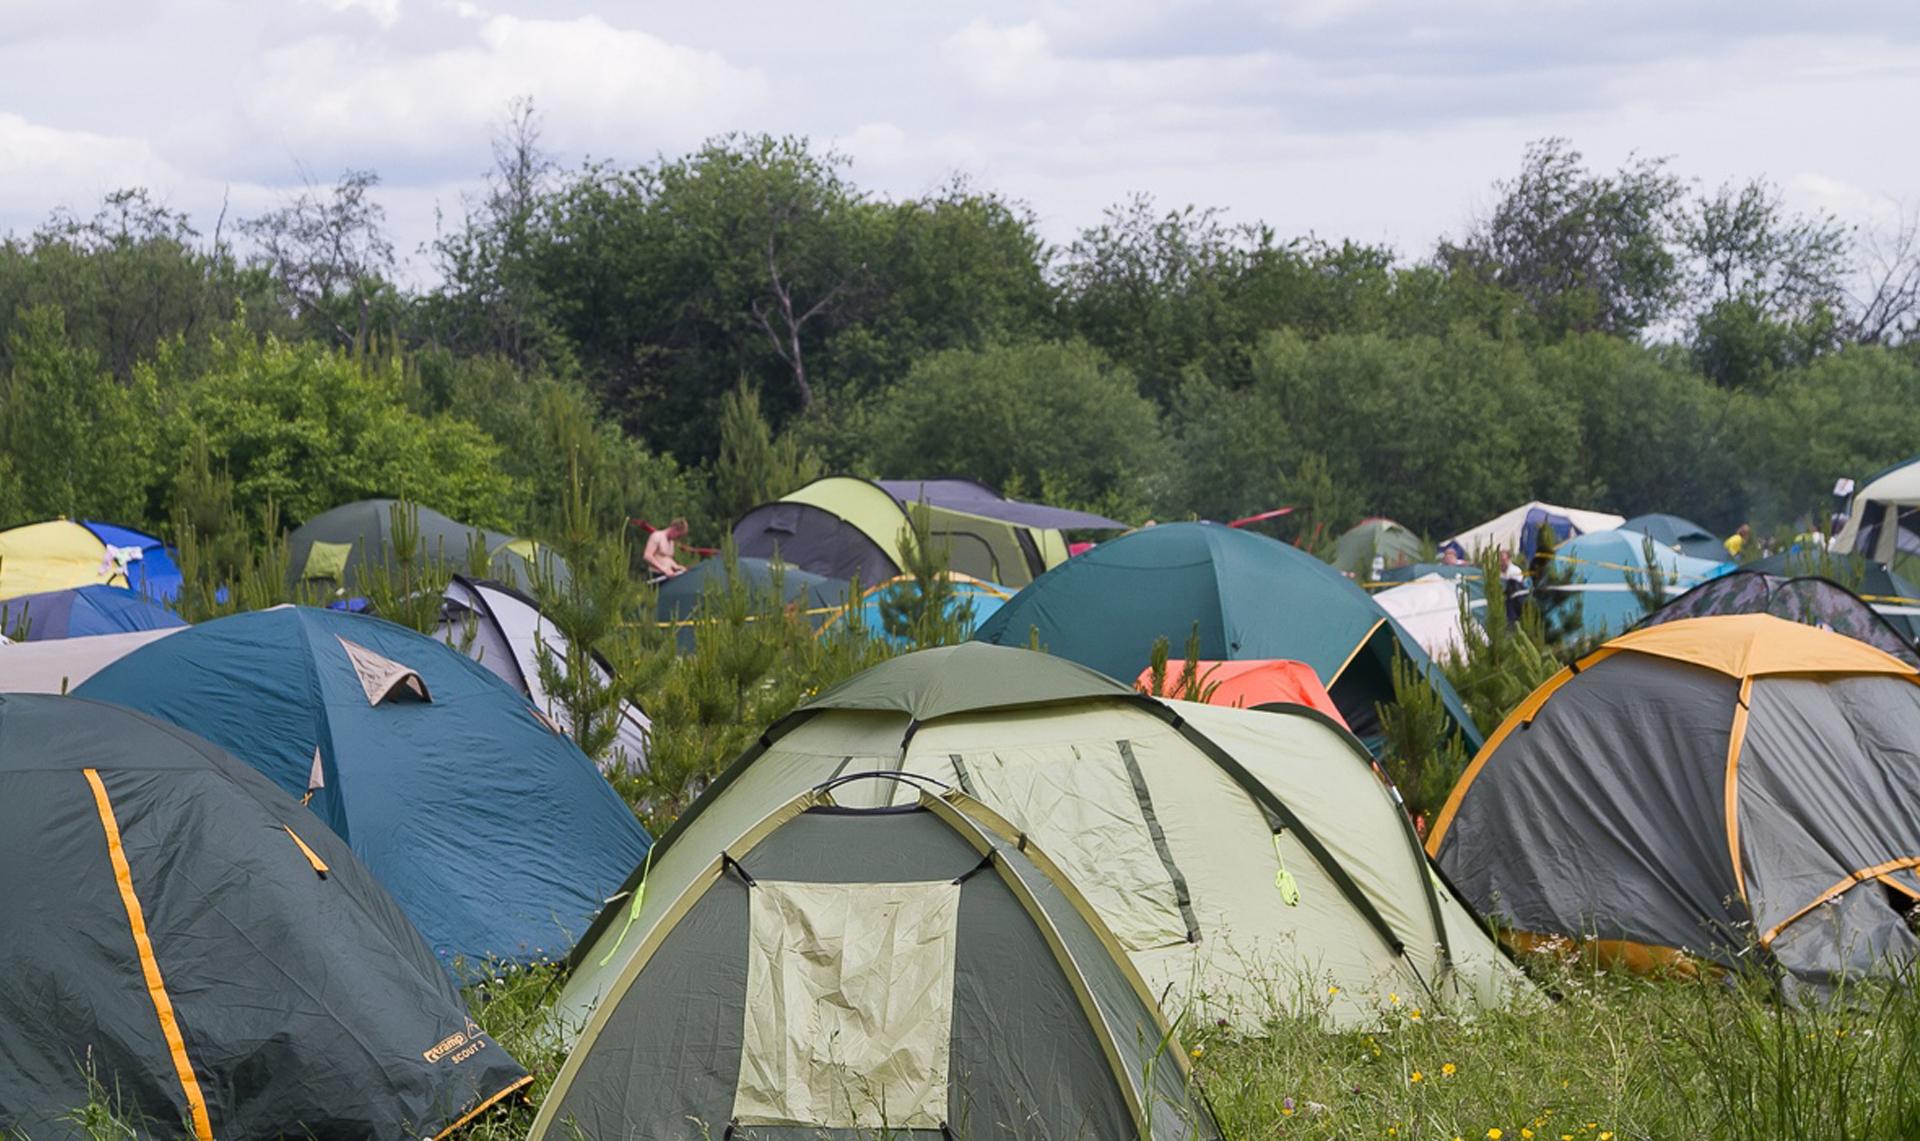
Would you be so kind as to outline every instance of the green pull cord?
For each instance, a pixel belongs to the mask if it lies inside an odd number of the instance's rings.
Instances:
[[[640,912],[645,897],[647,880],[650,873],[651,862],[656,845],[650,845],[643,869],[642,879],[634,891],[633,898],[625,923],[606,955],[599,961],[598,966],[603,968],[608,965],[621,945]]]
[[[1279,830],[1272,834],[1273,847],[1276,859],[1277,871],[1275,879],[1275,885],[1284,903],[1290,907],[1298,906],[1300,898],[1299,890],[1294,879],[1285,867],[1281,849],[1281,842],[1284,830]]]

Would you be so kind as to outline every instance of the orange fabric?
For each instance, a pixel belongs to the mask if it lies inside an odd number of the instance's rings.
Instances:
[[[1824,891],[1809,903],[1761,935],[1758,940],[1762,945],[1769,944],[1786,928],[1818,907],[1856,886],[1872,881],[1881,880],[1891,872],[1920,867],[1920,857],[1910,857],[1888,862],[1852,873]],[[1895,888],[1906,894],[1913,894],[1904,886],[1890,880]]]
[[[1266,703],[1287,703],[1307,706],[1327,715],[1343,727],[1348,727],[1313,669],[1302,662],[1286,660],[1249,660],[1245,661],[1200,661],[1196,664],[1202,690],[1212,687],[1202,699],[1210,704],[1248,709]],[[1186,662],[1168,661],[1166,675],[1166,687],[1169,695],[1177,694],[1184,681]],[[1152,670],[1143,670],[1136,682],[1136,688],[1146,692],[1151,684]]]
[[[1717,975],[1723,968],[1678,949],[1658,945],[1611,939],[1590,939],[1516,931],[1501,932],[1501,939],[1517,953],[1552,956],[1566,960],[1576,960],[1603,967],[1626,969],[1640,975],[1677,975],[1693,979],[1704,972]]]
[[[483,1112],[511,1095],[526,1089],[534,1080],[532,1076],[528,1076],[508,1086],[475,1105],[472,1109],[434,1137],[432,1141],[441,1141],[470,1122]]]
[[[97,770],[89,768],[83,772],[91,787],[107,841],[110,859],[143,971],[145,982],[189,1106],[195,1136],[201,1141],[213,1141],[210,1120],[204,1096],[185,1049],[183,1037],[149,937],[142,909],[133,887],[130,870],[111,803]]]
[[[1616,652],[1629,650],[1696,664],[1738,679],[1770,674],[1886,674],[1920,678],[1920,670],[1854,638],[1765,614],[1715,616],[1680,620],[1630,632],[1608,642],[1603,649]]]
[[[1745,899],[1744,866],[1741,854],[1738,815],[1738,761],[1743,745],[1748,722],[1753,679],[1749,676],[1742,679],[1732,719],[1730,738],[1725,767],[1723,802],[1730,858],[1740,898]]]
[[[289,826],[283,824],[283,828],[298,847],[316,872],[323,875],[331,869]]]

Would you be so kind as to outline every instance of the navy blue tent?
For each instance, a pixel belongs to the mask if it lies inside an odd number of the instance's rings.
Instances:
[[[17,641],[34,641],[179,627],[187,624],[182,619],[137,591],[115,586],[93,585],[25,595],[0,601],[0,632]]]
[[[223,747],[308,803],[317,816],[349,843],[451,969],[456,959],[528,963],[561,956],[648,849],[650,838],[588,757],[500,679],[453,648],[381,619],[309,607],[282,607],[213,620],[162,639],[112,663],[75,690],[76,694],[121,703],[175,723]]]

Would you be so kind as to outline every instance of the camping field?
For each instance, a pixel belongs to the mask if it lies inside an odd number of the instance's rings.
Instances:
[[[1724,980],[1640,978],[1578,964],[1535,963],[1548,994],[1530,1007],[1458,1021],[1406,994],[1381,1011],[1376,1026],[1344,1033],[1323,1033],[1310,1018],[1273,1026],[1263,1039],[1238,1040],[1210,1027],[1182,1027],[1183,1043],[1227,1137],[1242,1141],[1270,1138],[1385,1138],[1394,1141],[1618,1141],[1677,1138],[1902,1139],[1920,1135],[1920,1090],[1911,1077],[1920,1061],[1920,996],[1897,986],[1826,1008],[1798,1008],[1777,1001],[1767,987]],[[535,1074],[532,1105],[502,1110],[468,1128],[470,1141],[520,1141],[563,1059],[538,1043],[537,1020],[557,989],[550,971],[536,969],[469,991],[477,1018]]]

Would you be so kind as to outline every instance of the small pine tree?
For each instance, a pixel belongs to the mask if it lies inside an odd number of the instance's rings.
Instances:
[[[897,579],[878,588],[881,626],[889,637],[906,641],[916,648],[952,645],[969,639],[973,624],[972,601],[957,594],[950,572],[950,545],[933,541],[931,514],[924,500],[908,508],[909,523],[898,534],[904,573]]]
[[[714,512],[720,519],[735,519],[752,507],[783,495],[819,476],[822,465],[811,451],[803,453],[791,436],[776,437],[763,414],[757,389],[749,386],[744,374],[735,389],[722,397],[719,452],[714,469]]]

